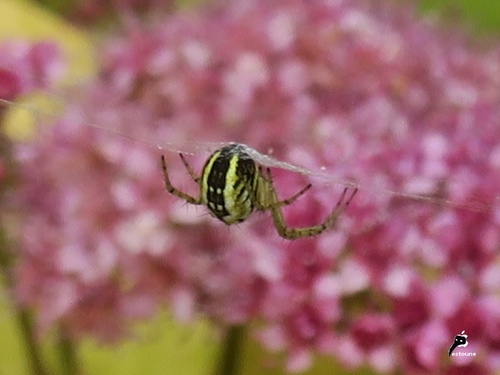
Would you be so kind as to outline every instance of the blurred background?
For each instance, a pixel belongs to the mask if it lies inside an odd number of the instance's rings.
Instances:
[[[13,303],[16,274],[9,255],[4,251],[2,263],[3,276],[0,291],[0,374],[187,374],[287,374],[287,354],[275,354],[264,348],[255,338],[253,328],[259,326],[259,319],[228,333],[224,328],[224,324],[212,316],[210,321],[203,316],[187,323],[180,323],[168,309],[162,309],[143,321],[134,322],[132,331],[118,340],[101,340],[93,335],[82,335],[75,341],[72,336],[53,328],[46,331],[37,329],[31,311],[23,313],[22,308]],[[207,2],[198,1],[138,0],[109,1],[105,0],[42,0],[38,1],[18,0],[0,0],[0,43],[8,43],[19,40],[56,43],[68,60],[66,68],[60,70],[56,56],[53,63],[50,48],[30,57],[50,66],[44,72],[47,82],[27,82],[22,95],[8,96],[8,80],[1,77],[0,97],[9,100],[17,100],[53,114],[58,112],[65,102],[56,97],[54,105],[54,87],[74,86],[91,81],[96,76],[104,77],[112,68],[109,61],[103,61],[96,57],[100,48],[121,33],[124,24],[137,45],[141,44],[141,33],[134,34],[134,24],[142,22],[152,24],[177,12],[187,12],[208,7]],[[404,1],[406,9],[416,6],[419,18],[434,23],[446,33],[464,32],[469,43],[484,46],[494,45],[498,49],[498,37],[500,30],[500,2],[459,0],[427,0],[414,3]],[[378,372],[367,362],[350,367],[327,354],[315,354],[313,362],[302,367],[301,361],[308,362],[307,356],[296,356],[297,363],[288,362],[288,370],[308,374],[445,373],[456,373],[440,365],[431,369],[416,366],[409,370],[402,367],[394,368],[381,366]],[[32,125],[39,124],[39,113],[34,115],[35,121],[22,113],[12,113],[5,109],[2,116],[15,116],[5,120],[4,132],[12,139],[26,139],[33,136]],[[222,358],[233,349],[237,351],[237,364],[225,369]],[[462,374],[491,373],[489,368],[463,367]],[[451,346],[452,334],[441,346]],[[51,86],[46,98],[43,93],[46,86]],[[4,238],[2,245],[6,248],[9,242]],[[397,2],[390,2],[390,6],[398,7]],[[0,169],[0,177],[7,175]],[[16,53],[22,54],[23,49],[19,48]],[[499,360],[491,359],[497,366]],[[0,60],[5,60],[0,51]]]

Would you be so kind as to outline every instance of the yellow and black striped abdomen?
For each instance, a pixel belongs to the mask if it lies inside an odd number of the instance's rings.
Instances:
[[[206,205],[213,214],[222,221],[227,224],[232,224],[243,221],[251,214],[254,208],[255,191],[257,183],[257,168],[253,159],[246,153],[241,145],[237,144],[231,144],[222,148],[211,155],[204,167],[200,183],[201,185],[202,203]]]

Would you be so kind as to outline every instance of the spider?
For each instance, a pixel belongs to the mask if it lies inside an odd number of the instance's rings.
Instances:
[[[309,227],[291,228],[286,225],[281,208],[294,202],[313,186],[309,184],[288,199],[279,200],[274,186],[271,172],[269,168],[264,168],[255,161],[250,155],[248,147],[242,144],[230,143],[214,152],[205,163],[201,176],[197,176],[183,154],[179,153],[181,159],[191,177],[200,187],[200,196],[196,198],[173,187],[170,180],[164,155],[161,156],[164,180],[167,191],[191,204],[207,206],[213,215],[228,225],[241,222],[247,219],[255,209],[261,211],[271,211],[273,221],[277,231],[281,237],[291,240],[303,237],[315,236],[334,226],[339,216],[348,206],[357,192],[357,187],[346,200],[347,187],[343,192],[332,211],[323,223]]]

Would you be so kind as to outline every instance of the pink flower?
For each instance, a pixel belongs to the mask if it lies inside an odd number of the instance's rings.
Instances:
[[[11,41],[0,44],[0,98],[8,100],[13,100],[18,96],[37,89],[47,89],[51,87],[64,71],[64,65],[57,46],[53,43],[45,42],[32,43],[17,41]]]
[[[14,72],[4,69],[0,70],[0,97],[9,100],[13,99],[15,96],[19,95],[20,91],[20,83],[17,76]]]
[[[391,320],[388,316],[380,315],[370,315],[366,314],[361,317],[354,324],[352,333],[358,346],[367,351],[387,344],[390,340],[393,328],[393,324]]]
[[[41,329],[63,321],[75,335],[89,333],[113,341],[126,333],[130,320],[148,317],[167,303],[181,321],[202,314],[222,324],[242,324],[256,320],[262,322],[259,338],[269,349],[286,351],[289,371],[300,371],[311,365],[315,353],[328,353],[352,368],[368,362],[377,372],[408,371],[431,373],[477,371],[491,374],[499,369],[499,340],[491,330],[499,326],[494,271],[500,245],[499,159],[498,48],[480,52],[471,48],[458,36],[443,35],[438,29],[418,19],[407,6],[365,5],[352,1],[335,2],[290,0],[286,2],[232,1],[204,13],[179,13],[145,29],[135,25],[125,36],[109,41],[100,78],[70,97],[66,115],[52,127],[43,127],[37,142],[16,148],[23,177],[10,204],[23,214],[17,291],[24,302],[37,309]],[[279,196],[291,196],[311,180],[315,186],[284,212],[290,227],[321,223],[335,204],[347,179],[358,182],[362,188],[333,231],[311,238],[286,242],[278,236],[268,213],[256,214],[240,225],[230,228],[206,214],[206,208],[188,206],[165,191],[158,157],[164,152],[173,184],[195,196],[199,191],[175,153],[154,148],[157,144],[172,148],[190,141],[239,141],[284,160],[333,176],[330,181],[277,169],[272,170]],[[470,363],[444,359],[458,331],[467,330],[471,345],[481,354]],[[203,152],[186,156],[198,173],[208,154]],[[431,199],[408,200],[414,194]]]

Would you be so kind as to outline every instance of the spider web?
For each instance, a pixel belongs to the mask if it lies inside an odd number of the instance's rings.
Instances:
[[[308,168],[280,160],[268,154],[262,153],[248,145],[243,144],[247,153],[259,164],[268,167],[281,169],[317,178],[328,184],[334,184],[354,189],[365,190],[381,194],[387,194],[397,197],[439,205],[481,212],[490,212],[493,205],[500,201],[500,195],[495,196],[493,202],[457,202],[452,200],[415,193],[392,190],[374,185],[361,184],[355,181],[340,178],[328,172],[321,166],[316,169]],[[121,138],[129,142],[142,144],[162,152],[169,152],[193,155],[201,153],[211,153],[224,146],[234,143],[225,141],[215,142],[197,141],[160,142],[155,139],[147,139],[143,136],[132,136],[115,129],[105,127],[88,120],[84,114],[79,114],[84,117],[77,119],[80,123],[87,127],[99,130],[112,136]],[[46,118],[52,120],[71,120],[71,116],[62,115],[57,111],[44,110],[28,104],[22,104],[0,98],[0,103],[14,110],[26,111],[30,116]]]

